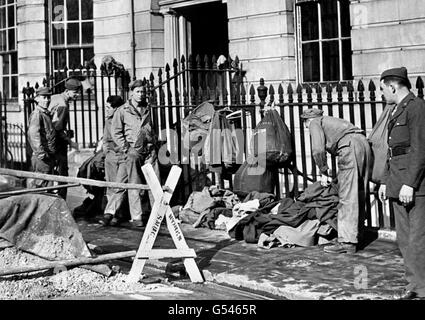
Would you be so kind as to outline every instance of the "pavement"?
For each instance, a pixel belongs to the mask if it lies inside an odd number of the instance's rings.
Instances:
[[[190,248],[194,249],[197,255],[196,262],[207,282],[241,289],[278,299],[303,300],[391,300],[395,294],[400,293],[406,284],[402,259],[396,243],[394,231],[369,229],[365,236],[365,243],[360,251],[352,255],[346,254],[339,255],[324,253],[323,246],[288,248],[277,247],[270,249],[259,248],[256,244],[250,244],[233,239],[224,231],[195,228],[187,224],[180,224],[181,229]],[[144,229],[132,228],[129,224],[118,227],[104,227],[97,223],[97,219],[81,219],[77,222],[86,242],[99,247],[105,253],[133,250],[138,250]],[[188,278],[181,259],[163,259],[159,260],[148,260],[146,266],[162,270],[166,274],[174,277]],[[70,209],[80,205],[87,195],[83,187],[69,189],[67,202]],[[166,249],[175,247],[164,222],[155,243],[154,248]],[[75,176],[80,163],[91,155],[92,150],[70,155],[70,174]]]
[[[194,249],[197,255],[196,262],[207,282],[228,286],[257,293],[277,299],[304,300],[390,300],[405,287],[403,263],[397,244],[382,237],[378,237],[378,233],[370,231],[367,234],[365,247],[356,253],[337,255],[324,253],[323,246],[287,248],[277,247],[270,249],[259,248],[256,244],[250,244],[233,239],[224,231],[195,228],[187,224],[180,224],[181,229],[190,248]],[[118,227],[104,227],[97,223],[97,219],[76,219],[80,229],[86,242],[98,247],[105,253],[133,250],[138,249],[144,229],[132,228],[128,223]],[[181,259],[163,259],[159,260],[148,260],[147,266],[162,270],[165,274],[175,277],[188,278]],[[175,246],[164,222],[153,248],[170,249]],[[71,209],[80,204],[85,197],[84,190],[73,188],[69,193],[67,202]],[[240,298],[235,296],[235,300]]]

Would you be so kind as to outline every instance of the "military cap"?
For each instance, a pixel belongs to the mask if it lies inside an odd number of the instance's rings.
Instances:
[[[41,87],[36,90],[36,95],[39,96],[51,96],[52,94],[52,92],[50,88],[48,87]]]
[[[381,78],[380,79],[381,81],[384,80],[389,77],[393,78],[397,78],[403,81],[409,89],[411,88],[411,84],[408,77],[408,73],[406,68],[405,67],[401,67],[399,68],[394,68],[386,70],[381,74]]]
[[[132,92],[135,88],[144,86],[144,84],[142,80],[138,79],[134,81],[129,84],[130,89]]]
[[[65,88],[69,90],[80,90],[82,86],[81,82],[77,79],[73,78],[70,78],[65,81]]]
[[[303,119],[313,118],[322,116],[323,114],[323,110],[320,110],[315,108],[312,108],[305,110],[300,117]]]
[[[110,104],[112,108],[116,108],[124,104],[124,101],[121,96],[115,95],[111,96],[110,95],[107,99],[107,102],[110,103]]]

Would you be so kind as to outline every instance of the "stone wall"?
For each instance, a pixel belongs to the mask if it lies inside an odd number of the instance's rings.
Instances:
[[[110,55],[123,64],[132,73],[132,37],[131,30],[132,26],[131,15],[131,0],[94,0],[94,46],[96,63],[99,64],[103,56]],[[141,1],[134,0],[134,12],[136,55],[136,75],[138,78],[143,77],[147,77],[152,70],[162,66],[163,62],[163,18],[157,14],[158,10],[157,4],[158,0],[145,0]]]
[[[425,3],[420,0],[356,0],[351,3],[350,11],[352,30],[353,64],[353,72],[355,79],[378,77],[383,70],[393,67],[406,66],[411,76],[425,74],[425,60],[423,56],[425,45],[425,33],[420,31],[425,29]]]
[[[243,67],[247,72],[247,82],[258,82],[261,76],[268,82],[294,81],[296,76],[294,24],[294,0],[270,0],[261,2],[254,0],[228,0],[229,38],[229,50],[232,57],[238,55]]]
[[[94,45],[95,61],[98,66],[100,66],[100,62],[103,56],[107,55],[111,55],[118,61],[124,64],[127,69],[131,69],[131,29],[130,0],[93,0],[93,7],[94,29]]]

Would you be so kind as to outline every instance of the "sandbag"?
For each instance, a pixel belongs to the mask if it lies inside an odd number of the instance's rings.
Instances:
[[[260,167],[258,164],[251,164],[245,161],[238,170],[235,175],[234,179],[233,188],[233,192],[242,198],[246,197],[250,192],[255,191],[262,193],[269,193],[274,194],[276,185],[274,169]]]
[[[266,111],[263,119],[260,121],[254,131],[251,143],[251,154],[261,159],[265,157],[267,166],[271,167],[275,166],[279,168],[285,167],[288,163],[288,159],[292,156],[291,134],[288,128],[281,118],[279,114],[276,110],[273,109]],[[264,143],[264,130],[265,132],[265,148],[263,147]]]
[[[384,174],[387,158],[388,148],[388,124],[390,119],[391,113],[394,109],[394,105],[386,107],[376,123],[373,128],[367,139],[369,142],[371,147],[373,160],[371,163],[372,168],[370,170],[371,173],[370,180],[371,181],[378,184],[382,183],[382,179]]]

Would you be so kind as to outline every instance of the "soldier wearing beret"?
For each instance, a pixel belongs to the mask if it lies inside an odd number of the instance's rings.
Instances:
[[[312,146],[313,157],[320,171],[322,186],[327,186],[330,181],[327,162],[326,152],[338,157],[338,170],[337,174],[338,186],[338,193],[340,200],[337,217],[338,241],[335,245],[325,246],[324,251],[330,253],[352,253],[356,252],[359,239],[359,235],[362,231],[365,207],[364,199],[368,181],[368,170],[371,157],[371,152],[369,144],[363,131],[347,121],[342,119],[323,115],[323,111],[318,109],[308,109],[301,116],[310,133]]]
[[[55,157],[55,165],[60,176],[68,176],[68,145],[75,149],[78,149],[78,145],[72,141],[72,131],[68,130],[69,118],[69,102],[78,98],[82,85],[78,79],[70,78],[65,81],[65,91],[60,94],[52,95],[49,110],[52,116],[53,125],[56,131],[57,139],[57,151]],[[67,190],[66,188],[59,190],[58,194],[64,199],[66,200]]]
[[[36,91],[35,102],[35,107],[29,118],[28,135],[28,140],[33,152],[31,162],[33,171],[45,174],[53,174],[54,159],[54,155],[56,151],[56,133],[54,129],[50,112],[48,110],[51,94],[52,94],[50,88],[42,87]],[[30,179],[28,187],[47,187],[50,183],[47,181]]]
[[[155,166],[157,155],[157,138],[152,126],[150,106],[147,104],[144,85],[141,80],[137,80],[130,84],[131,98],[123,105],[116,110],[112,119],[111,131],[113,139],[119,150],[119,166],[116,178],[117,182],[141,184],[145,182],[141,167],[148,162]],[[131,223],[136,227],[140,227],[144,226],[149,217],[148,207],[144,206],[147,194],[145,190],[134,190],[128,190],[128,196],[131,219]],[[108,201],[102,221],[102,225],[109,225],[121,204],[124,199],[125,194],[125,190],[121,189],[116,189]],[[152,206],[152,195],[149,191],[149,196]],[[116,219],[113,224],[117,224]]]
[[[406,278],[408,282],[406,289],[398,298],[403,299],[425,299],[425,293],[425,178],[425,102],[410,92],[411,85],[407,73],[407,69],[403,67],[385,70],[381,76],[381,90],[387,103],[397,105],[389,119],[388,130],[388,153],[384,181],[379,190],[379,197],[383,202],[388,198],[394,210],[398,245],[404,260]]]

